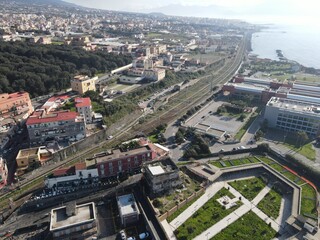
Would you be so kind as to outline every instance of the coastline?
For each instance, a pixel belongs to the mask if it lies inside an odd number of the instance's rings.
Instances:
[[[253,54],[258,55],[258,58],[265,59],[269,59],[279,61],[279,58],[275,50],[281,50],[285,58],[291,61],[298,63],[305,68],[320,70],[320,46],[317,41],[320,41],[320,33],[315,33],[310,27],[306,29],[299,26],[297,27],[288,25],[264,24],[263,25],[259,24],[251,34],[251,40],[250,53]]]

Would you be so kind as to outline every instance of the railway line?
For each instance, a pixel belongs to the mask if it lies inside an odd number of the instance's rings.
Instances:
[[[200,103],[212,95],[211,86],[223,83],[229,80],[234,74],[240,65],[245,52],[245,46],[248,39],[248,35],[246,35],[240,45],[236,55],[233,59],[227,59],[225,64],[215,73],[210,72],[210,74],[204,76],[196,83],[188,88],[183,90],[178,94],[171,98],[166,105],[170,107],[169,109],[161,112],[158,112],[146,122],[142,124],[138,124],[139,119],[135,120],[126,126],[125,128],[114,135],[114,139],[102,142],[84,150],[53,166],[39,175],[20,185],[18,190],[17,188],[11,192],[5,193],[0,196],[1,208],[5,207],[9,202],[9,198],[16,198],[21,192],[36,188],[44,182],[40,181],[43,179],[54,170],[62,167],[67,166],[84,159],[84,158],[102,150],[107,147],[116,145],[116,144],[135,136],[137,132],[147,133],[160,123],[169,123],[186,112],[190,108]]]

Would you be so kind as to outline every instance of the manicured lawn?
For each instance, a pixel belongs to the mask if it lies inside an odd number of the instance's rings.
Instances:
[[[259,159],[263,162],[269,165],[270,163],[274,163],[276,162],[271,159],[267,157],[261,156],[259,156],[258,159]]]
[[[313,198],[315,199],[316,197],[316,193],[313,187],[308,184],[306,184],[301,187],[302,189],[302,197]]]
[[[228,190],[223,188],[214,196],[196,212],[185,222],[178,228],[176,229],[175,234],[177,239],[181,239],[185,240],[189,239],[193,239],[207,229],[228,215],[240,206],[242,203],[238,201],[238,205],[229,209],[225,210],[224,207],[219,204],[216,200],[221,197],[230,194]]]
[[[298,177],[289,171],[282,174],[289,179],[294,182],[296,179]]]
[[[182,207],[180,208],[176,211],[170,216],[167,219],[168,222],[171,222],[172,221],[177,217],[183,212],[196,201],[204,194],[202,192],[202,194],[198,196],[194,199]]]
[[[229,182],[229,186],[230,185],[238,191],[246,198],[250,201],[254,199],[257,195],[266,185],[262,180],[261,178],[251,178],[249,179],[236,181],[238,180],[236,180],[232,182]]]
[[[225,229],[221,232],[212,238],[210,240],[230,240],[234,239],[239,240],[247,240],[251,239],[258,240],[269,240],[275,238],[276,232],[270,227],[254,213],[250,211],[235,222],[230,225]]]
[[[246,164],[250,164],[254,163],[259,162],[258,160],[254,158],[250,158],[251,160],[250,162],[249,158],[243,158],[243,159],[225,160],[210,161],[209,163],[219,168],[229,167],[242,165]],[[222,162],[226,165],[224,167],[220,162]]]
[[[271,164],[270,167],[271,167],[277,171],[280,172],[284,171],[284,168],[280,165],[276,163],[277,164]]]
[[[282,197],[280,193],[272,189],[271,189],[269,193],[259,202],[258,207],[261,211],[265,213],[266,215],[275,219],[279,216],[280,207],[281,205],[281,201]]]
[[[314,216],[314,218],[317,218],[316,203],[316,193],[313,187],[308,184],[306,184],[301,187],[302,188],[301,199],[301,212],[303,215],[310,216]]]

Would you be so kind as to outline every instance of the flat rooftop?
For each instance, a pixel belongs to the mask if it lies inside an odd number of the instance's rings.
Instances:
[[[97,163],[104,162],[109,160],[116,159],[128,156],[136,155],[141,153],[150,151],[150,148],[146,146],[142,146],[144,147],[141,147],[134,149],[128,151],[122,152],[118,149],[115,150],[114,149],[112,154],[96,158],[97,162]]]
[[[31,148],[29,149],[23,149],[19,150],[19,152],[17,156],[17,158],[23,157],[27,157],[31,155],[37,155],[39,148]]]
[[[128,194],[120,196],[117,197],[117,201],[120,213],[122,216],[125,215],[129,215],[135,213],[139,213],[135,200],[133,194]]]
[[[308,114],[308,115],[312,114],[320,116],[320,105],[308,102],[298,101],[299,100],[286,99],[282,98],[272,97],[267,104],[267,106],[278,107],[276,108],[282,109],[286,109],[284,110],[299,112],[304,114]]]
[[[148,166],[148,168],[152,174],[153,175],[159,175],[165,173],[165,170],[159,165],[157,166]]]
[[[56,230],[62,228],[66,228],[74,225],[81,224],[86,222],[95,220],[96,216],[95,215],[94,204],[95,203],[92,202],[81,205],[75,206],[75,209],[74,213],[76,214],[69,216],[67,214],[67,207],[65,206],[51,210],[51,215],[50,230]]]

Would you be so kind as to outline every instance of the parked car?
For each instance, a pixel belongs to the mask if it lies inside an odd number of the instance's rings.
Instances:
[[[148,232],[143,232],[145,233],[141,233],[140,232],[139,237],[141,240],[144,239],[148,238],[150,235],[150,233]]]

